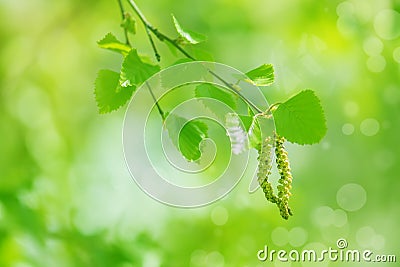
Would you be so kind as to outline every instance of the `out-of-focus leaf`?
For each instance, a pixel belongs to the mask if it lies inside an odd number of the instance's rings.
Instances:
[[[128,54],[131,49],[131,47],[130,46],[119,41],[112,33],[108,33],[107,35],[97,42],[97,43],[101,48],[117,52],[125,56]]]
[[[128,32],[133,33],[131,34],[136,34],[136,22],[130,13],[125,13],[124,16],[124,18],[121,24],[121,28],[122,27]]]
[[[272,65],[270,64],[264,64],[246,73],[246,76],[249,78],[244,80],[246,81],[253,84],[257,86],[266,86],[271,85],[274,81],[274,70]]]
[[[186,42],[192,44],[197,44],[206,40],[206,36],[202,34],[194,32],[189,30],[183,29],[175,17],[172,15],[173,20],[175,28],[179,35],[183,40],[183,42]]]
[[[262,139],[262,135],[259,124],[258,119],[255,115],[252,119],[252,121],[248,131],[249,146],[256,149],[258,151],[262,150],[261,149]]]
[[[119,74],[113,71],[109,70],[100,70],[97,77],[95,81],[95,96],[98,108],[100,113],[107,113],[116,110],[125,104],[129,100],[133,93],[136,88],[135,86],[130,86],[121,89],[119,83]]]

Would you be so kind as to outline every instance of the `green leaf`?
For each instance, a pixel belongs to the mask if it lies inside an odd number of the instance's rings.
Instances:
[[[166,126],[169,135],[173,143],[185,158],[189,161],[195,161],[200,159],[201,155],[201,150],[200,145],[201,141],[208,137],[207,133],[208,129],[207,125],[198,119],[194,119],[189,121],[182,117],[171,114],[167,117],[166,122]]]
[[[117,52],[125,56],[128,54],[131,49],[131,47],[130,46],[119,41],[113,34],[109,33],[104,37],[96,43],[100,46],[98,47],[116,52]]]
[[[125,13],[124,16],[124,18],[121,24],[121,27],[125,29],[128,33],[129,32],[133,34],[136,34],[136,22],[130,13]]]
[[[312,90],[304,90],[280,105],[273,113],[275,121],[276,129],[278,134],[285,137],[290,142],[301,144],[312,144],[317,143],[325,136],[327,129],[323,110],[318,98]]]
[[[179,23],[176,18],[172,15],[174,25],[179,35],[182,39],[183,42],[186,42],[192,44],[197,44],[206,40],[206,36],[202,35],[203,34],[198,33],[188,30],[184,30]]]
[[[201,99],[202,104],[206,107],[212,112],[216,115],[224,119],[227,112],[233,112],[228,108],[235,110],[237,106],[237,100],[236,96],[232,94],[232,93],[217,87],[211,84],[203,83],[195,87],[195,98],[208,98],[222,102],[220,103],[219,103],[205,99]],[[227,105],[228,107],[223,109],[222,103]]]
[[[100,70],[97,77],[95,81],[95,96],[97,103],[98,109],[101,114],[110,112],[119,108],[125,104],[130,98],[136,87],[132,86],[125,88],[121,89],[119,83],[119,74],[113,71],[109,70]]]
[[[255,115],[252,119],[252,121],[248,131],[249,146],[254,148],[259,151],[261,150],[262,139],[262,135],[259,124],[258,119]]]
[[[126,57],[122,65],[120,80],[121,87],[126,87],[136,85],[134,86],[139,86],[154,74],[160,71],[160,66],[151,64],[149,60],[143,57],[140,57],[135,49],[132,49]]]
[[[242,115],[238,115],[246,131],[248,132],[251,126],[253,117],[252,116]]]
[[[250,71],[246,73],[246,76],[250,79],[245,79],[245,82],[246,81],[253,84],[257,86],[266,86],[271,85],[274,81],[274,70],[272,65],[270,64],[263,64],[257,68]]]

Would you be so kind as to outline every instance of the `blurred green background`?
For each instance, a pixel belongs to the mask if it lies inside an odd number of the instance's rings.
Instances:
[[[256,253],[266,245],[272,249],[335,248],[338,238],[346,238],[351,249],[370,249],[377,254],[396,254],[400,245],[399,179],[400,87],[400,0],[303,1],[297,0],[229,0],[177,1],[165,0],[137,1],[152,24],[173,35],[171,12],[188,28],[205,34],[209,38],[203,49],[212,53],[216,61],[246,71],[263,63],[273,63],[276,70],[276,84],[263,90],[269,102],[280,101],[305,88],[313,88],[322,100],[328,122],[328,132],[322,143],[312,146],[288,145],[294,177],[292,205],[295,215],[287,221],[282,220],[276,207],[266,201],[260,191],[250,195],[247,190],[249,179],[244,179],[234,191],[222,200],[200,209],[177,209],[158,203],[140,191],[129,175],[122,152],[121,131],[124,109],[107,115],[98,115],[93,93],[93,82],[100,68],[120,69],[121,60],[116,55],[97,48],[96,41],[110,31],[122,38],[117,1],[22,1],[0,0],[0,121],[0,266],[119,266],[364,266],[364,263],[304,263],[258,262]],[[131,42],[143,53],[152,53],[141,27]],[[378,263],[372,266],[396,266],[396,263]],[[168,54],[168,49],[159,44],[162,54]]]

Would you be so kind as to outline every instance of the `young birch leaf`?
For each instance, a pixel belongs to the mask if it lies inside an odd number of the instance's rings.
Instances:
[[[169,135],[173,143],[185,158],[189,161],[195,161],[200,159],[202,153],[200,148],[200,144],[202,140],[208,137],[207,133],[208,129],[206,124],[197,119],[192,120],[188,121],[188,120],[182,117],[171,114],[168,117],[166,121],[166,127]]]
[[[238,115],[240,119],[243,124],[245,131],[248,132],[251,126],[253,117],[252,116],[242,115]]]
[[[276,129],[278,134],[284,137],[289,141],[293,143],[297,143],[302,145],[318,143],[324,136],[327,130],[323,109],[318,98],[312,90],[304,90],[283,103],[275,110],[273,114],[275,121]]]
[[[132,86],[125,88],[122,90],[120,89],[119,80],[119,74],[113,71],[107,70],[100,70],[97,77],[95,81],[95,96],[97,103],[98,109],[101,114],[110,112],[117,109],[125,104],[130,98],[132,94],[136,87]]]
[[[173,20],[175,28],[179,35],[183,40],[185,42],[192,44],[197,44],[206,40],[206,36],[202,35],[203,34],[198,33],[188,30],[184,30],[179,23],[176,18],[172,15]]]
[[[244,80],[246,81],[253,84],[257,86],[267,86],[271,85],[274,81],[274,70],[272,65],[270,64],[263,64],[257,68],[250,71],[245,74],[249,78]]]
[[[120,78],[120,83],[122,87],[126,87],[134,85],[139,86],[154,74],[161,70],[158,65],[154,65],[150,63],[144,58],[139,56],[135,48],[131,50],[126,57],[122,65],[121,73]]]
[[[252,120],[250,127],[248,131],[249,146],[259,151],[261,150],[262,139],[262,135],[257,117],[253,117]]]
[[[124,18],[121,24],[121,27],[125,29],[128,33],[129,32],[133,34],[136,34],[136,22],[130,13],[125,13],[124,16]]]
[[[105,36],[105,37],[98,41],[97,43],[99,46],[101,48],[113,51],[121,54],[124,56],[126,56],[129,52],[131,49],[131,47],[130,46],[119,41],[113,34],[109,33]]]

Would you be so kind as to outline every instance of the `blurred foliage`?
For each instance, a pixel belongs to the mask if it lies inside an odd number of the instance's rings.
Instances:
[[[399,166],[400,144],[398,140],[400,129],[400,2],[396,0],[303,1],[297,0],[274,1],[270,0],[230,1],[225,0],[183,1],[159,0],[137,2],[153,24],[172,34],[175,29],[170,14],[176,15],[182,25],[209,36],[202,48],[214,55],[215,60],[245,71],[266,62],[274,64],[276,71],[276,84],[263,90],[270,103],[284,99],[301,89],[312,88],[322,99],[328,122],[328,132],[322,144],[310,147],[288,146],[294,177],[291,204],[295,215],[287,222],[279,218],[276,208],[265,201],[261,192],[247,194],[249,180],[245,179],[224,199],[207,207],[193,210],[181,210],[165,206],[149,198],[132,182],[124,163],[121,141],[122,111],[106,115],[98,115],[93,95],[93,81],[99,69],[110,66],[118,70],[121,64],[114,55],[97,48],[96,42],[109,30],[123,40],[119,10],[116,1],[20,1],[3,0],[0,4],[0,56],[0,134],[0,266],[257,266],[256,252],[266,244],[277,249],[320,245],[333,246],[338,238],[347,238],[350,248],[371,249],[376,253],[395,254],[399,245]],[[150,47],[142,29],[138,27],[138,35],[132,40],[140,52],[151,54]],[[359,184],[349,196],[341,188],[347,184]],[[159,44],[162,56],[168,54],[168,47]],[[329,266],[353,266],[350,264],[330,263]],[[309,266],[294,263],[290,266]]]

